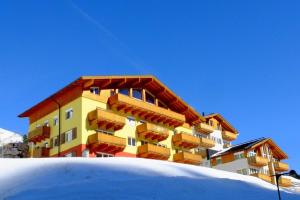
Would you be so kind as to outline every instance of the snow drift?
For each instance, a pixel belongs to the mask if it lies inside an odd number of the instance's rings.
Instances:
[[[0,159],[0,199],[28,199],[32,200],[37,199],[118,199],[206,199],[221,199],[225,200],[230,199],[256,200],[277,199],[277,194],[276,187],[257,178],[203,167],[187,165],[164,161],[130,158],[117,158],[68,158],[22,159]],[[282,190],[282,199],[286,199],[293,200],[300,199],[299,193]]]

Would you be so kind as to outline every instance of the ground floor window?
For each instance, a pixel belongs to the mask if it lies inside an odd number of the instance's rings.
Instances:
[[[67,154],[65,154],[65,157],[76,157],[76,152],[71,152]]]
[[[96,157],[114,157],[114,155],[113,154],[101,153],[100,152],[96,154]]]

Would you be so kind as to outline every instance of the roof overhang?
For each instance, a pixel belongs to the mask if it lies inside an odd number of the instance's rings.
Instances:
[[[178,96],[162,83],[155,77],[151,75],[144,75],[142,76],[83,76],[77,79],[63,88],[29,109],[18,116],[21,117],[30,117],[33,113],[37,112],[40,108],[54,103],[63,101],[63,97],[67,92],[71,92],[77,88],[80,88],[81,91],[87,89],[92,86],[100,86],[100,89],[110,89],[125,88],[130,87],[137,88],[142,87],[148,90],[154,95],[158,98],[162,100],[172,110],[179,113],[185,115],[187,122],[192,125],[205,121],[204,117],[186,103]]]
[[[203,117],[206,119],[215,118],[217,120],[222,124],[222,126],[236,134],[238,134],[238,131],[224,118],[221,114],[217,113],[212,113],[214,114],[210,114]]]

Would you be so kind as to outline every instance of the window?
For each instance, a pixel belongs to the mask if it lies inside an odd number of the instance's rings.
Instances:
[[[58,137],[54,137],[53,139],[53,143],[54,147],[57,147],[58,145]]]
[[[119,89],[119,93],[125,95],[129,96],[129,89],[127,88],[122,88],[124,89]]]
[[[113,90],[110,90],[110,96],[112,96],[116,94],[116,90],[115,89],[111,89]]]
[[[53,125],[56,126],[58,125],[58,117],[56,115],[53,120]]]
[[[213,121],[211,120],[209,120],[209,125],[212,126],[213,126]]]
[[[249,174],[254,174],[258,173],[258,170],[253,168],[250,168],[249,170]]]
[[[141,145],[147,144],[149,143],[145,141],[141,141]]]
[[[104,158],[105,157],[114,157],[114,155],[113,154],[101,153],[97,153],[96,157],[100,157]]]
[[[256,155],[255,151],[253,150],[252,150],[247,153],[247,157],[251,157]]]
[[[136,142],[135,138],[129,137],[128,138],[128,145],[131,146],[136,146]]]
[[[133,89],[132,94],[134,98],[142,100],[142,90],[140,89]]]
[[[219,158],[216,158],[216,163],[217,165],[222,164],[222,162],[221,157],[217,157]]]
[[[99,87],[90,87],[90,92],[94,94],[99,95],[100,94],[100,90]]]
[[[90,150],[86,149],[82,152],[82,157],[89,157],[89,151]]]
[[[244,175],[248,175],[248,170],[246,169],[242,169],[242,174]]]
[[[47,121],[44,121],[44,126],[50,127],[49,126],[49,120],[45,120]]]
[[[70,130],[66,132],[65,133],[65,142],[69,142],[73,140],[73,132],[74,131]]]
[[[146,92],[146,96],[145,99],[146,97],[146,102],[153,104],[155,104],[155,99],[150,93]]]
[[[129,117],[127,118],[130,126],[135,126],[135,119],[131,117]]]
[[[236,160],[244,158],[244,152],[239,152],[234,154],[234,159]]]
[[[71,152],[67,154],[65,154],[65,157],[76,157],[76,152]]]
[[[163,103],[160,101],[158,101],[158,106],[164,108],[168,109],[167,108],[167,106]]]
[[[71,108],[67,110],[66,111],[66,119],[69,119],[73,117],[73,109]]]

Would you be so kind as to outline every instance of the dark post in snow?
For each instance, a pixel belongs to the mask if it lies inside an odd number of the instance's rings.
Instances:
[[[296,172],[295,170],[291,170],[290,172],[278,174],[272,175],[276,177],[276,181],[278,196],[279,200],[281,200],[281,196],[279,186],[279,178],[283,175],[288,175],[292,177],[298,178],[299,176]]]

